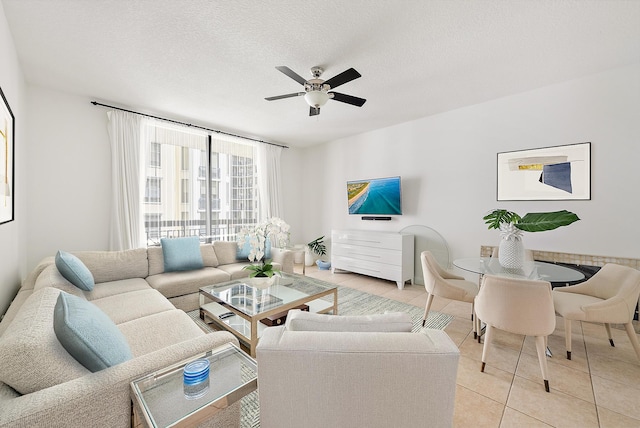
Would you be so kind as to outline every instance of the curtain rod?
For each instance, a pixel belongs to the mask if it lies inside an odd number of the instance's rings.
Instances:
[[[249,137],[239,135],[205,127],[184,122],[174,120],[134,111],[118,107],[97,102],[98,101],[91,101],[92,105],[106,107],[139,115],[185,126],[204,130],[239,138],[280,147],[287,149],[290,147],[282,145],[261,140]]]

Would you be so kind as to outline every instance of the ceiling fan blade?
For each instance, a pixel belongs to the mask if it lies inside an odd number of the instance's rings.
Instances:
[[[366,99],[361,98],[336,92],[330,92],[328,93],[333,94],[333,98],[331,99],[360,107],[366,102]]]
[[[305,79],[286,66],[277,66],[276,69],[283,73],[294,80],[303,85],[306,83],[306,79]]]
[[[337,87],[341,85],[361,77],[361,74],[354,69],[355,68],[351,68],[339,74],[324,82],[324,83],[329,85],[332,89]]]
[[[282,95],[270,97],[266,97],[265,100],[271,101],[281,99],[287,98],[300,96],[305,95],[305,92],[300,92],[296,93],[293,93]]]
[[[317,108],[312,106],[310,107],[309,116],[313,116],[321,114],[320,113],[320,109],[319,107]]]

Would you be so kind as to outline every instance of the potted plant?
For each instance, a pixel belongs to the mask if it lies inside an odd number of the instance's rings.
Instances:
[[[260,263],[256,264],[246,265],[243,269],[251,271],[248,277],[266,278],[270,278],[276,275],[280,275],[280,271],[274,268],[272,264],[270,259],[263,259]]]
[[[289,230],[290,226],[280,218],[274,217],[266,221],[251,228],[243,228],[238,234],[237,239],[238,245],[244,245],[248,241],[250,249],[247,257],[252,264],[244,267],[243,269],[251,271],[250,278],[265,278],[273,280],[274,275],[279,275],[280,271],[274,268],[271,260],[266,258],[269,244],[273,243],[277,246],[285,246],[289,238]],[[256,260],[258,263],[253,264]]]
[[[307,244],[307,249],[305,255],[305,265],[309,266],[313,264],[314,260],[312,254],[316,254],[321,257],[326,255],[326,246],[324,243],[324,235],[312,241]]]
[[[524,247],[522,241],[522,235],[523,231],[534,232],[546,231],[569,225],[574,222],[580,220],[577,215],[566,210],[551,212],[533,213],[529,213],[522,217],[516,213],[503,209],[495,209],[482,218],[489,229],[499,229],[501,232],[501,240],[499,250],[499,262],[504,267],[518,269],[522,267],[524,260]]]

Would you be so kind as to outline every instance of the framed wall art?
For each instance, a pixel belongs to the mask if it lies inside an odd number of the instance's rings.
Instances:
[[[511,152],[497,153],[497,201],[503,201],[562,200],[591,200],[591,142],[582,143]]]
[[[14,139],[15,119],[7,100],[1,88],[0,93],[2,100],[0,108],[0,224],[6,223],[14,220],[14,163]]]

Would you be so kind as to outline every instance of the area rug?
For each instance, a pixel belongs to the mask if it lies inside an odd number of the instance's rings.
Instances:
[[[422,319],[424,312],[424,308],[418,307],[371,294],[347,287],[338,286],[338,314],[343,315],[357,315],[380,314],[387,312],[405,312],[411,315],[413,322],[413,333],[422,330]],[[259,419],[259,412],[258,393],[255,391],[241,399],[241,428],[256,428],[260,426]],[[425,327],[435,329],[443,329],[452,321],[453,316],[434,311],[430,311]],[[313,285],[330,286],[333,285],[313,278],[297,275],[296,288],[302,290]],[[199,318],[199,311],[195,310],[187,313],[193,320],[206,331],[215,331]],[[333,296],[326,296],[325,300],[332,301]]]

